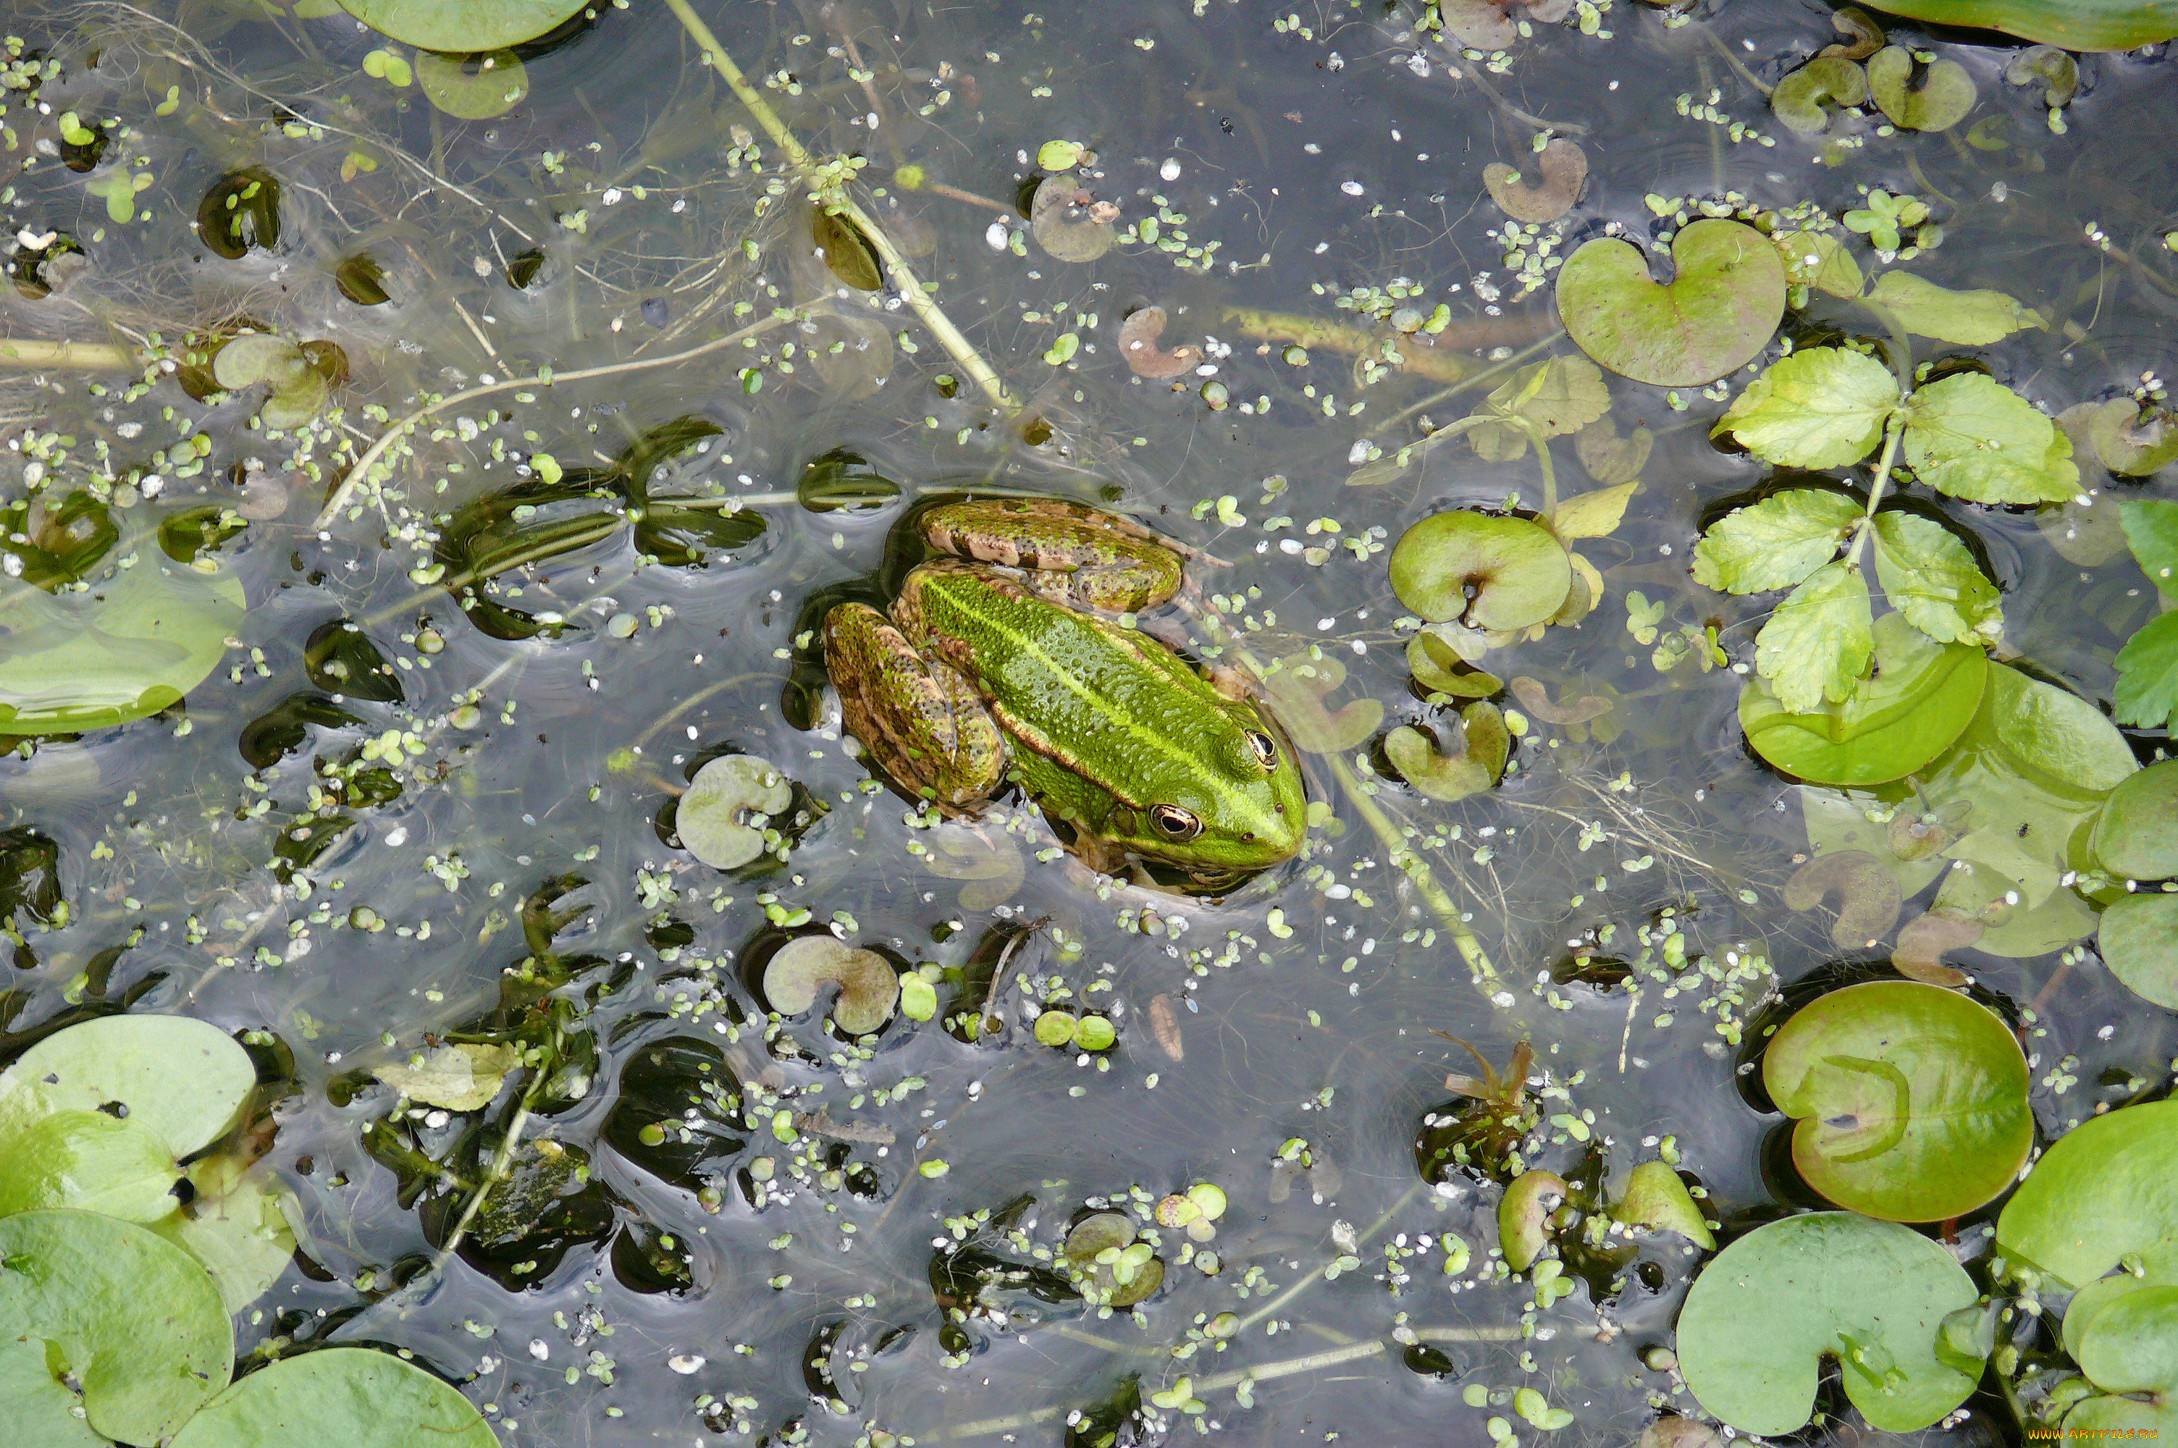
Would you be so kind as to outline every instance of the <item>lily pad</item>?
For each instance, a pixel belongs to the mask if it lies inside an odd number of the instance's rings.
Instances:
[[[1807,1182],[1829,1200],[1862,1214],[1897,1221],[1930,1221],[1965,1215],[2007,1188],[2032,1147],[2034,1123],[2027,1101],[2028,1067],[2017,1041],[2004,1021],[1963,995],[1918,982],[1877,980],[1826,994],[1795,1014],[1768,1044],[1763,1082],[1780,1108],[1799,1121],[1793,1132],[1793,1161]]]
[[[153,1131],[175,1157],[188,1157],[224,1133],[254,1086],[257,1072],[245,1049],[210,1023],[177,1016],[119,1015],[85,1021],[37,1042],[0,1075],[0,1121],[27,1119],[58,1111],[104,1112]]]
[[[1506,685],[1497,676],[1472,667],[1449,642],[1433,630],[1425,629],[1418,632],[1406,647],[1406,662],[1415,680],[1426,692],[1443,694],[1456,698],[1481,699],[1499,693]]]
[[[1826,106],[1849,107],[1860,105],[1868,99],[1868,80],[1861,66],[1841,56],[1821,56],[1781,79],[1771,97],[1772,111],[1791,129],[1803,135],[1818,135],[1828,128],[1830,114]]]
[[[2162,1429],[2178,1429],[2178,1286],[2162,1285],[2130,1291],[2096,1311],[2073,1351],[2082,1373],[2102,1394],[2075,1405],[2063,1421],[2067,1436],[2087,1438],[2157,1437]]]
[[[1875,677],[1858,687],[1847,700],[1805,712],[1788,712],[1767,680],[1756,678],[1742,689],[1738,714],[1751,746],[1764,759],[1789,775],[1822,784],[1864,786],[1899,779],[1926,767],[1958,739],[1978,713],[1989,672],[1987,656],[1979,646],[1934,643],[1896,614],[1886,614],[1873,625]]]
[[[2088,426],[2096,454],[2110,472],[2123,476],[2146,476],[2178,460],[2178,417],[2161,409],[2141,409],[2129,398],[2115,398],[2094,408]],[[2178,504],[2163,502],[2153,505],[2165,509],[2178,509]],[[2172,591],[2166,581],[2165,592]]]
[[[2178,4],[2171,0],[1872,0],[1871,8],[1936,24],[1996,29],[2029,41],[2049,44],[2074,52],[2125,51],[2178,36]]]
[[[2111,973],[2142,998],[2166,1008],[2178,1009],[2178,894],[2155,892],[2129,895],[2107,906],[2098,926],[2098,949]]]
[[[1432,623],[1459,620],[1469,626],[1494,631],[1516,630],[1549,620],[1560,609],[1572,587],[1572,570],[1564,547],[1542,526],[1521,518],[1452,510],[1425,518],[1407,530],[1394,548],[1389,565],[1391,584],[1401,603]]]
[[[1499,709],[1485,701],[1468,705],[1461,715],[1461,749],[1449,754],[1440,753],[1432,737],[1420,729],[1404,726],[1391,732],[1384,742],[1385,753],[1395,769],[1426,797],[1451,802],[1494,787],[1502,775],[1512,740]]]
[[[1550,1220],[1558,1205],[1563,1202],[1570,1189],[1564,1178],[1545,1170],[1528,1170],[1513,1179],[1506,1187],[1498,1209],[1500,1244],[1507,1265],[1513,1272],[1526,1271],[1541,1255],[1550,1242]]]
[[[379,32],[421,50],[465,54],[496,51],[542,36],[581,11],[589,0],[338,0],[343,9]]]
[[[1672,245],[1675,280],[1665,285],[1652,281],[1646,255],[1628,242],[1613,238],[1594,238],[1578,249],[1561,269],[1556,293],[1568,332],[1585,353],[1606,368],[1641,382],[1676,387],[1705,385],[1754,359],[1768,343],[1782,317],[1785,300],[1785,268],[1769,240],[1749,226],[1719,218],[1702,218],[1681,229]]]
[[[0,1217],[32,1209],[77,1208],[132,1222],[150,1224],[170,1215],[181,1205],[173,1190],[183,1175],[172,1150],[148,1127],[95,1110],[76,1109],[0,1117]]]
[[[201,1196],[182,1211],[151,1224],[152,1231],[189,1252],[212,1275],[227,1313],[235,1314],[261,1297],[291,1264],[297,1243],[287,1213],[297,1206],[292,1193],[276,1180],[251,1175],[220,1196]]]
[[[2066,1289],[2079,1289],[2105,1275],[2127,1256],[2137,1256],[2148,1279],[2178,1285],[2178,1197],[2169,1187],[2178,1177],[2178,1099],[2124,1107],[2086,1120],[2052,1144],[2005,1206],[1998,1223],[1997,1246],[2007,1259],[2041,1270]]]
[[[169,1448],[287,1448],[306,1443],[338,1444],[340,1448],[412,1448],[424,1442],[444,1448],[499,1448],[499,1440],[478,1409],[455,1388],[395,1355],[366,1348],[336,1347],[296,1354],[240,1378],[190,1420],[174,1438]]]
[[[2150,881],[2178,877],[2178,760],[2165,760],[2122,779],[2111,792],[2098,815],[2091,847],[2097,859],[2110,871],[2125,878]]]
[[[791,940],[772,956],[763,975],[763,995],[782,1015],[795,1015],[811,1009],[822,986],[837,985],[839,994],[830,1014],[840,1030],[853,1037],[875,1032],[891,1016],[899,994],[898,978],[888,960],[872,951],[850,948],[828,935],[808,935]]]
[[[85,592],[49,597],[41,591],[13,598],[0,627],[0,737],[83,731],[140,719],[173,705],[205,679],[218,664],[243,613],[243,589],[230,574],[207,575],[172,561],[154,548],[144,548],[136,565]]]
[[[1547,223],[1563,217],[1578,200],[1588,172],[1587,158],[1579,146],[1562,138],[1552,139],[1531,161],[1538,179],[1531,184],[1520,169],[1502,162],[1492,163],[1484,169],[1484,183],[1492,198],[1507,215],[1522,222]]]
[[[765,827],[771,817],[786,812],[792,801],[792,787],[767,760],[747,755],[730,755],[712,759],[701,767],[676,805],[673,828],[685,847],[706,865],[725,871],[746,865],[764,853]]]
[[[1775,1437],[1799,1430],[1812,1414],[1821,1358],[1836,1358],[1846,1396],[1873,1427],[1886,1432],[1914,1432],[1939,1420],[1972,1394],[1981,1371],[1977,1360],[1970,1374],[1938,1352],[1945,1317],[1978,1301],[1974,1282],[1944,1247],[1905,1226],[1846,1213],[1817,1213],[1769,1223],[1728,1245],[1705,1269],[1688,1292],[1677,1325],[1677,1354],[1689,1388],[1705,1409],[1741,1431]]]
[[[1706,1250],[1714,1250],[1716,1244],[1712,1232],[1676,1170],[1661,1160],[1641,1163],[1632,1170],[1623,1198],[1610,1210],[1613,1220],[1652,1231],[1676,1233]]]
[[[487,1105],[496,1097],[507,1073],[521,1063],[519,1053],[509,1045],[477,1043],[449,1043],[377,1068],[372,1074],[410,1100],[454,1111],[473,1111]]]
[[[47,1374],[78,1393],[88,1426],[123,1443],[152,1444],[173,1435],[229,1376],[233,1353],[232,1327],[211,1279],[186,1252],[141,1227],[81,1210],[29,1211],[0,1220],[0,1351],[13,1353],[18,1342],[42,1346]],[[8,1418],[13,1429],[19,1409],[11,1399]]]
[[[1870,92],[1885,115],[1899,127],[1921,131],[1941,131],[1953,126],[1973,109],[1977,93],[1970,73],[1959,63],[1939,58],[1918,71],[1913,51],[1893,44],[1876,53],[1866,62]]]
[[[1031,204],[1030,231],[1040,246],[1059,262],[1084,263],[1099,258],[1113,246],[1117,236],[1111,221],[1103,215],[1104,208],[1071,172],[1050,176],[1039,184]]]

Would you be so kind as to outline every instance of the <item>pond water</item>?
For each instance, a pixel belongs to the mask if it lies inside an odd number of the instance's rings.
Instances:
[[[2178,967],[2152,938],[2128,986],[2094,946],[2124,876],[2073,847],[2117,775],[2164,757],[2165,720],[2131,709],[2118,652],[2159,610],[2119,504],[2178,500],[2160,412],[2178,351],[2177,64],[2168,46],[2082,56],[2064,89],[2017,66],[2025,41],[1881,17],[1922,106],[1963,75],[1970,110],[1914,130],[1865,100],[1795,130],[1769,93],[1848,32],[1821,3],[1272,6],[1216,0],[1080,5],[614,4],[480,65],[438,58],[311,0],[9,6],[3,502],[10,509],[0,809],[12,954],[0,971],[0,1064],[77,1022],[122,1012],[200,1017],[251,1049],[261,1086],[224,1158],[286,1193],[263,1286],[234,1315],[243,1365],[333,1343],[399,1349],[462,1390],[505,1444],[1309,1442],[1634,1444],[1665,1414],[1717,1422],[1675,1363],[1674,1318],[1713,1246],[1775,1220],[1842,1200],[1809,1184],[1757,1048],[1822,990],[1907,973],[1979,1000],[2025,1051],[2016,1153],[1923,1157],[1917,1181],[1996,1160],[1989,1190],[1918,1225],[2002,1304],[1995,1225],[2019,1157],[2098,1113],[2167,1096],[2178,1045]],[[872,774],[828,690],[818,628],[831,605],[893,598],[931,501],[1027,494],[1105,506],[1194,551],[1187,590],[1140,625],[1265,695],[1306,775],[1311,827],[1299,857],[1237,884],[1087,867],[1019,791],[947,819]],[[1908,423],[1889,497],[1936,540],[1971,664],[2038,702],[2011,771],[1944,752],[1978,707],[1900,706],[1917,764],[1807,783],[1749,746],[1742,690],[1843,710],[1867,647],[1823,702],[1836,614],[1756,643],[1801,571],[1733,594],[1695,544],[1764,498],[1852,495],[1825,548],[1846,547],[1907,413],[1872,412],[1858,453],[1797,461],[1718,420],[1784,351],[1863,360],[1924,398],[1960,377],[2067,420],[2075,475],[2029,497],[1949,488],[1916,425],[2001,452],[2011,414]],[[1567,301],[1568,257],[1604,236],[1663,242],[1712,224],[1803,238],[1745,354],[1659,385],[1625,351],[1713,351],[1732,324],[1688,297],[1668,327],[1645,281]],[[1528,585],[1527,563],[1435,557],[1436,633],[1389,564],[1411,525],[1456,510],[1531,518],[1566,586],[1489,636],[1442,621]],[[1992,1307],[1997,1365],[1899,1441],[2016,1442],[2071,1370],[2052,1329]],[[816,934],[865,950],[916,983],[858,1040],[816,1004],[782,1017],[765,971],[790,939]],[[710,801],[706,851],[760,851],[721,870],[686,848],[675,805],[701,765],[735,754],[777,774],[751,836]],[[1518,1175],[1570,1197],[1541,1267],[1511,1271],[1499,1204]],[[1840,1393],[1833,1363],[1805,1441],[1892,1442]],[[1862,272],[1998,296],[1967,303],[1860,305]],[[1662,1161],[1667,1207],[1610,1218],[1637,1165]],[[1478,1057],[1529,1086],[1475,1101]],[[1776,575],[1784,534],[1746,545]]]

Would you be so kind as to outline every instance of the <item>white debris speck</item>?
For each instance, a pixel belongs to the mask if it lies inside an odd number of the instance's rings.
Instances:
[[[1362,184],[1356,181],[1350,180],[1342,183],[1340,188],[1343,193],[1350,196],[1359,196],[1363,194],[1365,189]]]
[[[534,1359],[540,1361],[548,1361],[550,1350],[549,1346],[542,1338],[532,1339],[528,1345],[529,1354]]]
[[[1170,182],[1178,179],[1182,173],[1181,163],[1175,158],[1168,157],[1162,162],[1159,172],[1160,178],[1166,182]]]
[[[693,1374],[705,1365],[707,1360],[704,1356],[691,1354],[681,1354],[668,1358],[668,1366],[677,1373],[684,1375]]]
[[[986,243],[995,251],[1003,251],[1007,249],[1009,237],[1008,228],[1004,222],[992,222],[985,232]]]

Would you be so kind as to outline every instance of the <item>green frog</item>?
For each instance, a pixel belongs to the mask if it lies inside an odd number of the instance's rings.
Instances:
[[[1227,880],[1283,862],[1297,852],[1306,828],[1306,802],[1298,765],[1271,722],[1243,692],[1214,680],[1120,617],[1168,601],[1184,583],[1184,556],[1153,533],[1116,515],[1055,499],[961,502],[927,510],[916,522],[921,539],[944,555],[909,572],[888,615],[858,603],[831,609],[822,628],[828,673],[842,700],[844,724],[883,772],[951,816],[972,815],[1003,785],[1016,782],[1071,838],[1071,849],[1092,868],[1115,874],[1129,857],[1178,868],[1203,883]]]

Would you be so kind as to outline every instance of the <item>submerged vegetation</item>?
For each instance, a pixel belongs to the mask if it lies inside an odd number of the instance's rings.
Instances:
[[[0,355],[0,932],[0,1419],[35,1446],[637,1442],[1146,1444],[1194,1437],[1698,1445],[1730,1434],[1967,1443],[2178,1426],[2178,1102],[2178,415],[2178,225],[2166,131],[2178,84],[2167,5],[1756,6],[1469,0],[1265,11],[1229,0],[1061,12],[366,0],[103,0],[5,25],[0,206],[12,238]],[[1093,656],[921,616],[923,582],[959,577],[1099,641]],[[1300,770],[1276,840],[1186,791]],[[857,678],[826,618],[913,638]]]

